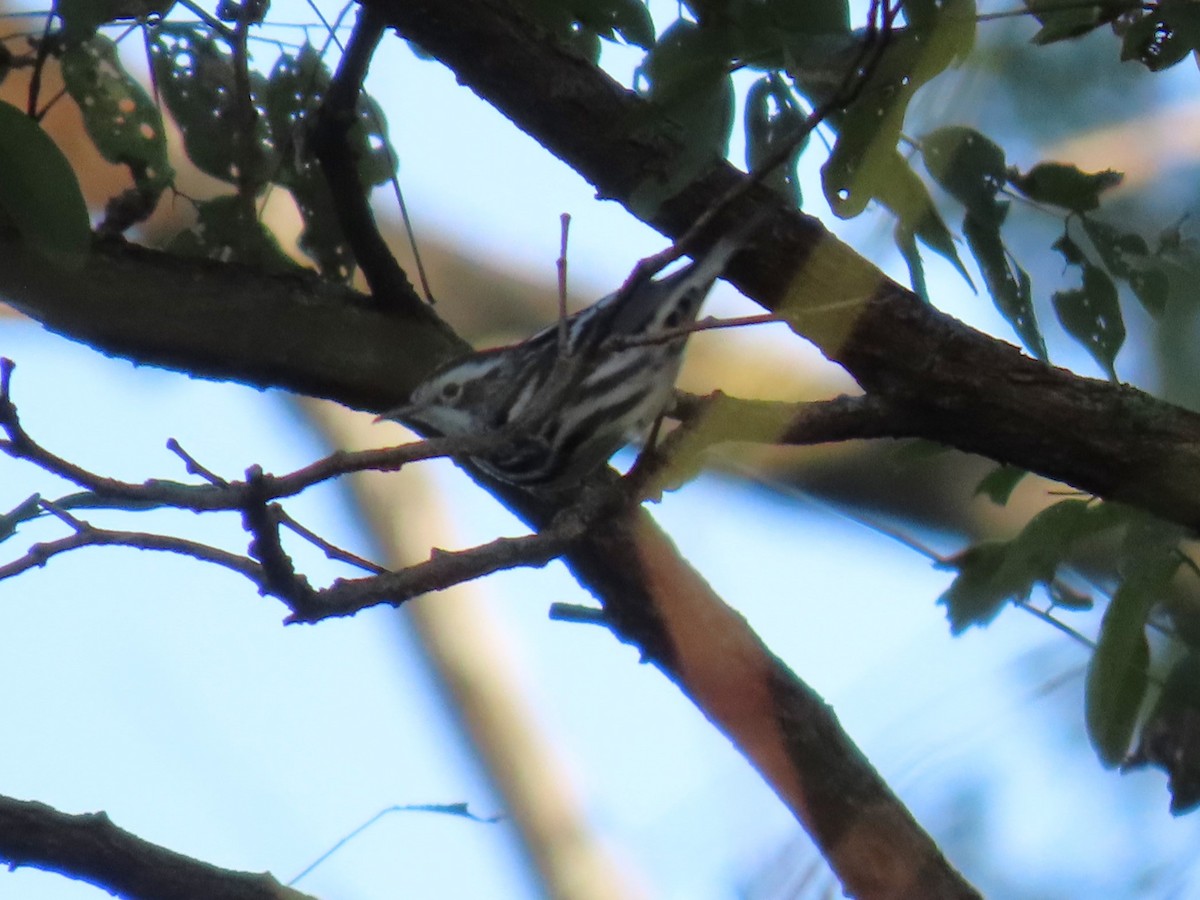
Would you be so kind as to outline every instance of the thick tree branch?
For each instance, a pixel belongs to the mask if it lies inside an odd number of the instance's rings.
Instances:
[[[765,189],[752,191],[728,213],[728,222],[769,208],[771,218],[752,248],[733,259],[731,278],[746,294],[781,315],[831,359],[843,365],[869,392],[898,399],[913,417],[914,431],[925,437],[1020,466],[1102,496],[1127,502],[1193,528],[1200,527],[1200,416],[1153,400],[1139,391],[1089,379],[1032,360],[1013,347],[967,327],[927,305],[831,236],[817,219],[786,208],[779,198]],[[460,80],[595,185],[600,196],[614,198],[671,237],[677,237],[745,175],[716,159],[708,172],[653,210],[640,209],[636,202],[684,158],[686,137],[668,125],[650,130],[642,100],[558,44],[508,0],[369,0],[404,35],[448,65]]]
[[[39,803],[0,797],[0,859],[12,867],[27,866],[62,873],[93,884],[127,900],[214,900],[313,900],[309,896],[283,885],[268,874],[256,874],[223,869],[155,845],[115,826],[104,813],[69,815]]]

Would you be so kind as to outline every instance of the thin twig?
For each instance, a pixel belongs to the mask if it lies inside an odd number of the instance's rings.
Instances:
[[[567,277],[568,273],[567,252],[569,231],[571,216],[565,212],[560,215],[560,251],[556,262],[558,285],[558,353],[560,357],[565,357],[568,350],[567,308]]]

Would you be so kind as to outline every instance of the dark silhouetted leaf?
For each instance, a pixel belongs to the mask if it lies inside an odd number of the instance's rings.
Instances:
[[[974,129],[956,126],[939,129],[923,136],[919,141],[925,165],[931,176],[966,209],[968,215],[982,223],[995,223],[997,228],[1004,218],[1006,206],[996,201],[997,194],[1008,178],[1004,150]]]
[[[626,43],[649,50],[655,42],[655,31],[653,21],[643,0],[572,0],[566,5],[574,14],[578,22],[605,38],[614,41],[619,37]]]
[[[774,167],[764,178],[764,182],[783,196],[788,202],[797,207],[801,206],[802,196],[795,165],[808,140],[807,133],[798,141],[806,120],[787,87],[778,76],[766,76],[755,82],[748,91],[745,103],[746,164],[749,170],[755,171],[784,145],[795,147],[786,161]]]
[[[1145,628],[1152,600],[1137,582],[1126,582],[1116,591],[1103,618],[1099,640],[1087,670],[1085,704],[1085,718],[1088,736],[1102,764],[1111,768],[1121,763],[1128,749],[1147,687],[1149,651]]]
[[[976,488],[975,495],[985,495],[994,503],[1001,506],[1006,505],[1012,492],[1023,478],[1030,473],[1026,470],[1016,466],[1000,465],[981,480]]]
[[[99,26],[113,22],[165,15],[174,4],[175,0],[55,0],[53,7],[63,26],[63,37],[67,45],[92,38]]]
[[[734,95],[730,73],[729,35],[721,29],[706,29],[681,18],[663,33],[638,70],[638,79],[645,82],[649,103],[646,127],[660,132],[666,122],[673,124],[684,151],[675,170],[669,173],[652,174],[630,195],[629,204],[642,215],[653,217],[662,203],[726,156],[733,123]]]
[[[1123,232],[1108,223],[1084,215],[1082,222],[1085,230],[1104,264],[1114,276],[1126,280],[1137,297],[1149,313],[1158,317],[1165,311],[1168,292],[1168,280],[1166,275],[1158,266],[1160,262],[1152,257],[1146,241],[1137,233]]]
[[[1058,0],[1025,0],[1025,5],[1040,23],[1042,27],[1032,40],[1035,45],[1043,45],[1080,36],[1115,18],[1124,8],[1117,5],[1099,2],[1093,5],[1077,5],[1065,4]]]
[[[54,142],[35,121],[13,106],[0,102],[0,221],[7,221],[18,233],[25,244],[44,257],[60,266],[75,267],[81,265],[90,247],[91,235],[89,215],[77,178],[68,161]]]
[[[1200,806],[1200,655],[1192,650],[1175,663],[1166,679],[1162,692],[1142,727],[1138,746],[1122,767],[1122,771],[1149,766],[1159,767],[1169,775],[1168,788],[1172,797],[1170,810],[1176,816],[1191,812]]]
[[[1119,526],[1127,522],[1128,514],[1122,507],[1073,499],[1062,501],[1042,511],[1011,541],[991,541],[974,545],[962,553],[945,561],[941,567],[958,570],[958,576],[938,601],[946,606],[953,633],[960,633],[965,627],[988,623],[1010,599],[1026,599],[1037,584],[1049,584],[1054,581],[1057,568],[1074,545],[1082,539]]]
[[[1095,173],[1086,173],[1071,165],[1052,162],[1038,163],[1024,175],[1014,169],[1009,174],[1010,183],[1030,199],[1081,213],[1098,208],[1100,193],[1117,185],[1123,180],[1123,174],[1112,170]]]
[[[1096,266],[1086,263],[1083,267],[1083,283],[1081,288],[1057,292],[1052,295],[1053,306],[1064,329],[1087,350],[1106,372],[1113,383],[1117,381],[1114,365],[1115,357],[1123,345],[1126,333],[1115,286],[1108,274]]]
[[[1029,351],[1039,359],[1047,359],[1047,351],[1033,311],[1030,280],[1026,272],[1010,258],[1000,237],[998,224],[981,223],[969,216],[964,220],[963,232],[969,246],[978,263],[996,307],[1012,326]]]
[[[296,271],[299,267],[279,246],[275,238],[255,216],[246,216],[239,197],[226,195],[197,204],[198,221],[194,227],[176,236],[167,247],[168,252],[189,256],[235,261],[256,267],[264,271],[280,273]]]
[[[1200,47],[1200,6],[1190,0],[1164,0],[1156,6],[1151,7],[1144,16],[1132,24],[1124,33],[1121,60],[1137,60],[1152,71],[1159,71],[1176,64]]]
[[[181,131],[188,156],[197,167],[208,174],[230,183],[245,179],[254,185],[264,186],[278,165],[268,136],[265,115],[256,107],[252,127],[248,129],[239,124],[241,113],[238,87],[230,52],[207,28],[198,25],[162,24],[151,31],[150,50],[157,86]],[[261,96],[265,83],[262,74],[251,71],[250,86],[253,99]]]

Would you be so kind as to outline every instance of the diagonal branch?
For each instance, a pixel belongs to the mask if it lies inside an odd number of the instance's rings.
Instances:
[[[1126,502],[1193,528],[1200,525],[1200,416],[1155,400],[1138,391],[1084,378],[1028,358],[1012,346],[978,332],[928,306],[833,237],[817,219],[797,212],[765,188],[751,190],[729,210],[726,223],[770,210],[754,244],[732,261],[731,281],[847,369],[868,392],[903,401],[918,435],[1026,468],[1094,494]],[[399,32],[452,68],[458,79],[595,185],[600,196],[617,199],[666,234],[676,238],[746,176],[722,160],[655,210],[641,210],[633,201],[685,158],[687,136],[667,125],[649,128],[644,102],[595,67],[562,47],[509,0],[370,0]],[[477,47],[504,47],[504,53],[477,53]]]
[[[62,873],[94,885],[128,900],[213,900],[313,900],[307,895],[281,884],[270,875],[223,869],[156,845],[114,825],[104,813],[69,815],[40,803],[0,796],[0,858],[11,868],[26,866]]]

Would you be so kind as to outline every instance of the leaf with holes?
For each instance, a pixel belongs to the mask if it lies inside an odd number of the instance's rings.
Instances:
[[[1094,265],[1084,262],[1082,286],[1077,289],[1055,292],[1052,297],[1053,306],[1060,322],[1068,333],[1088,350],[1089,354],[1099,363],[1113,382],[1117,381],[1114,365],[1115,357],[1123,345],[1126,333],[1115,285],[1106,272]]]
[[[258,72],[249,72],[250,98],[241,97],[231,52],[203,26],[163,24],[151,30],[150,51],[156,82],[162,97],[182,132],[188,157],[204,172],[229,183],[247,182],[257,190],[265,186],[278,165],[277,151],[271,140],[263,110],[257,105],[266,81]],[[246,115],[253,119],[248,128],[239,123]]]
[[[1104,264],[1114,276],[1127,281],[1135,295],[1149,313],[1157,317],[1165,312],[1168,293],[1168,278],[1159,266],[1161,262],[1152,256],[1146,241],[1137,233],[1123,232],[1106,222],[1087,216],[1082,216],[1081,220],[1087,234]]]
[[[1000,224],[1004,218],[1007,206],[997,201],[997,193],[1004,187],[1007,177],[1005,154],[1002,148],[974,129],[956,126],[939,129],[922,136],[919,141],[925,166],[935,181],[964,207],[968,215],[980,222]]]
[[[255,267],[267,273],[294,273],[300,268],[280,247],[271,232],[256,218],[245,217],[240,197],[224,195],[197,204],[198,221],[195,226],[178,234],[167,246],[167,252],[188,256],[234,261]]]
[[[1122,61],[1137,60],[1152,71],[1159,71],[1173,66],[1200,48],[1200,6],[1191,0],[1163,0],[1159,4],[1150,7],[1144,16],[1132,24],[1124,33],[1121,56]]]
[[[978,263],[989,291],[997,308],[1014,329],[1026,347],[1036,357],[1043,360],[1047,359],[1047,351],[1034,314],[1030,279],[1027,273],[1010,257],[999,234],[999,227],[990,223],[981,223],[969,216],[964,220],[963,233],[971,251]]]
[[[159,196],[171,183],[174,173],[168,161],[166,136],[160,111],[147,93],[122,67],[114,42],[97,34],[89,40],[70,46],[63,54],[61,68],[66,88],[81,110],[85,127],[95,146],[108,162],[127,166],[139,191],[147,202],[143,217],[148,216]]]
[[[923,1],[913,6],[914,24],[901,34],[895,35],[871,68],[856,98],[840,117],[837,143],[821,170],[824,193],[834,213],[843,219],[857,216],[885,188],[894,169],[893,160],[908,106],[915,92],[968,51],[973,44],[975,4],[970,0]]]

